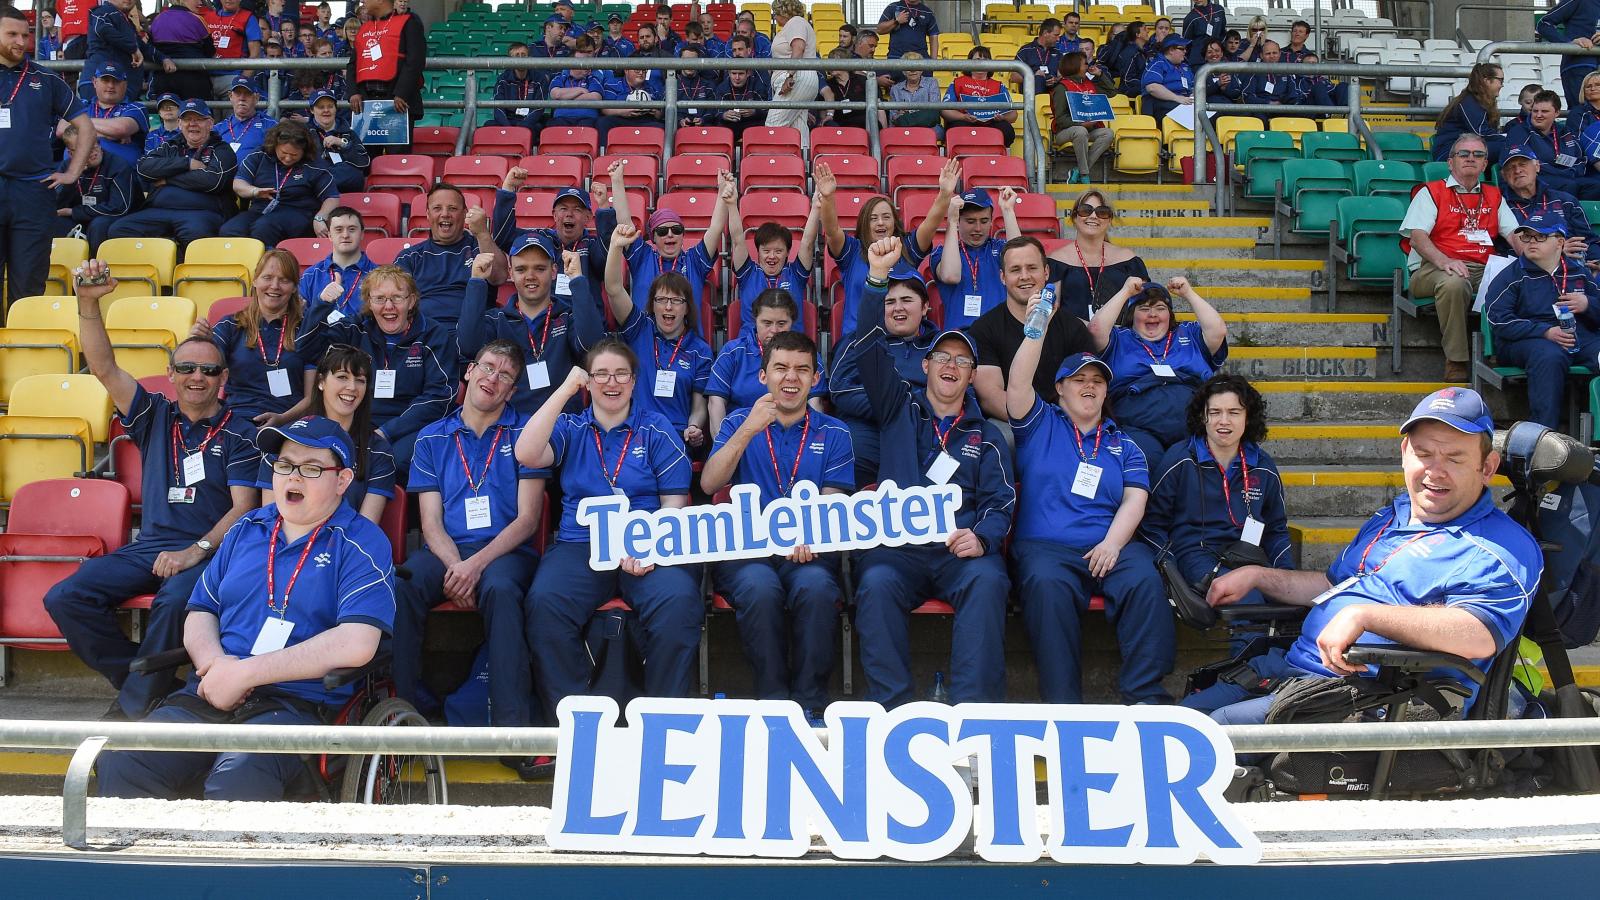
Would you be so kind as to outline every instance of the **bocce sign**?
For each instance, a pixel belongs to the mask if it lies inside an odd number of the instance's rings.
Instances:
[[[977,854],[993,862],[1034,862],[1044,854],[1061,863],[1188,864],[1201,857],[1225,864],[1257,863],[1261,846],[1223,798],[1233,772],[1233,750],[1221,727],[1204,715],[1180,707],[910,703],[888,712],[875,703],[837,702],[826,711],[826,747],[793,701],[639,698],[628,705],[628,728],[618,727],[618,707],[610,698],[569,696],[558,706],[559,743],[548,845],[556,850],[792,858],[809,852],[813,827],[835,857],[930,861],[948,856],[974,835]],[[1035,788],[1035,759],[1044,760],[1049,798],[1042,821]],[[975,757],[979,801],[975,804],[967,780],[958,770]]]

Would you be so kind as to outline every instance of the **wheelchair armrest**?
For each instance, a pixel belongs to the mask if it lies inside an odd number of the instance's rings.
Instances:
[[[1223,623],[1232,624],[1243,621],[1274,622],[1286,622],[1302,620],[1309,611],[1308,608],[1274,603],[1260,604],[1233,605],[1216,608]]]
[[[1444,652],[1415,650],[1397,646],[1357,644],[1348,649],[1344,655],[1345,661],[1352,665],[1371,665],[1411,673],[1424,673],[1440,669],[1448,669],[1459,673],[1478,685],[1484,682],[1484,674],[1472,662],[1462,657]]]
[[[130,672],[144,674],[174,669],[191,663],[187,648],[179,647],[174,649],[149,656],[135,659],[129,665]]]

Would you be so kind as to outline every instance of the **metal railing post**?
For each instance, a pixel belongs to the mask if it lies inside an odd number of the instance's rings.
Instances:
[[[664,116],[664,152],[669,154],[674,141],[678,123],[678,89],[677,70],[667,69],[664,73],[664,88],[663,97],[665,105]]]
[[[278,69],[268,70],[268,115],[274,119],[280,118],[280,106],[283,92],[281,75]]]
[[[463,121],[458,137],[456,151],[457,155],[465,155],[471,144],[472,135],[477,126],[478,95],[476,70],[470,68],[465,75],[464,88]]]

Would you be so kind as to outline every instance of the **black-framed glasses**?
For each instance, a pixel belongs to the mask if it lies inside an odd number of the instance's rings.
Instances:
[[[1461,159],[1483,159],[1487,158],[1488,154],[1486,150],[1463,150],[1454,151],[1452,155]]]
[[[206,377],[218,377],[224,372],[226,367],[220,364],[205,364],[193,362],[183,362],[173,364],[174,372],[181,375],[193,375],[197,370]]]
[[[684,298],[668,295],[659,295],[652,299],[655,304],[669,308],[680,306],[686,306],[688,301]]]
[[[602,371],[590,373],[590,380],[596,383],[615,383],[620,385],[630,383],[634,377],[634,373],[629,370],[619,370],[617,371]]]
[[[1114,210],[1110,206],[1083,204],[1076,208],[1075,213],[1077,216],[1087,218],[1092,216],[1104,220],[1111,220],[1114,214]]]
[[[663,237],[675,235],[683,235],[684,229],[683,225],[669,225],[658,226],[653,232],[655,237]]]
[[[281,457],[280,457],[273,460],[271,468],[275,475],[288,476],[298,473],[302,477],[306,479],[319,479],[325,471],[336,471],[343,467],[337,466],[326,466],[316,463],[307,463],[295,464]]]
[[[971,369],[975,367],[975,362],[971,357],[952,354],[945,351],[934,351],[927,356],[931,363],[940,365],[953,364],[959,369]]]
[[[1518,230],[1517,234],[1523,241],[1534,243],[1544,243],[1555,235],[1546,234],[1530,230]]]

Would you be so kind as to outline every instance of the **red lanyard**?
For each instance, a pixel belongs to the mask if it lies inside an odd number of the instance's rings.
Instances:
[[[1103,275],[1106,265],[1106,252],[1102,246],[1101,257],[1096,274],[1091,275],[1089,271],[1089,263],[1075,239],[1072,244],[1080,260],[1088,283],[1091,302],[1094,302],[1096,283]]]
[[[809,431],[809,409],[804,415],[802,432],[787,486],[785,486],[777,461],[775,445],[771,435],[771,425],[764,432],[769,449],[769,458],[772,465],[780,496],[787,496],[797,480],[798,469],[804,452]]]
[[[235,135],[235,124],[230,124],[228,127],[228,139],[231,143]],[[235,116],[237,126],[238,125],[248,127],[247,121],[237,120]]]
[[[667,368],[671,369],[675,363],[678,353],[687,337],[688,332],[686,327],[684,334],[679,338],[674,346],[673,351],[668,361]],[[654,359],[657,370],[661,369],[659,358],[659,341],[652,341]]]
[[[485,460],[482,471],[475,482],[458,432],[454,436],[459,459],[466,475],[468,486],[475,495],[479,492],[486,479],[504,430],[503,426],[496,425],[495,436]]]
[[[363,278],[363,274],[357,267],[352,267],[354,274],[350,287],[344,296],[338,303],[338,307],[344,307],[350,300],[353,295],[360,287]],[[334,270],[330,262],[330,272]]]
[[[1460,207],[1464,220],[1470,212],[1471,218],[1467,228],[1477,229],[1485,206],[1485,200],[1481,184],[1476,193],[1463,192],[1459,188],[1453,191],[1456,197],[1456,201]],[[1476,206],[1469,209],[1462,198],[1466,196],[1474,196],[1478,198]]]
[[[979,287],[978,274],[981,261],[981,257],[975,258],[970,257],[964,244],[959,247],[963,263],[970,273],[971,281],[971,288],[976,291]]]
[[[1142,338],[1137,340],[1138,344],[1150,357],[1153,363],[1160,364],[1165,364],[1170,352],[1171,347],[1175,332],[1169,329],[1162,354],[1158,359],[1154,353]]]
[[[1084,437],[1075,424],[1070,422],[1077,446],[1080,459],[1087,460],[1097,459],[1103,435],[1104,422],[1103,420],[1097,425],[1095,433],[1094,454],[1087,457],[1084,452]]]
[[[81,187],[81,175],[80,178],[80,196],[85,197],[92,195],[100,179],[103,167],[97,166],[94,171],[87,188]]]
[[[18,75],[17,81],[11,93],[6,102],[5,107],[9,108],[14,101],[22,85],[26,79],[28,74],[28,62],[25,58],[22,67]]]
[[[1558,297],[1569,292],[1570,286],[1570,279],[1568,276],[1569,269],[1564,256],[1558,260],[1558,267],[1555,273],[1552,273],[1552,280],[1556,281],[1559,275],[1558,290]]]
[[[553,303],[547,305],[544,315],[545,319],[539,342],[534,344],[531,320],[525,320],[528,341],[533,354],[533,362],[541,360],[547,344],[552,321],[555,315],[555,309]]]
[[[295,166],[290,166],[283,174],[277,185],[274,195],[274,199],[281,201],[281,197],[284,186],[293,174],[295,169]],[[279,166],[275,161],[274,166],[275,175],[279,169]]]
[[[598,460],[602,474],[614,492],[631,442],[632,434],[631,427],[627,428],[627,435],[618,457],[614,470],[608,472],[604,457],[599,427],[595,425],[592,432],[596,447]]]
[[[278,516],[275,521],[269,538],[268,557],[266,569],[267,603],[269,609],[283,618],[286,614],[290,596],[304,565],[325,522],[319,525],[314,529],[301,553],[288,582],[283,596],[281,606],[276,604],[275,581],[275,555],[277,540],[283,521],[282,516]]]
[[[222,419],[208,431],[196,449],[190,450],[183,436],[179,417],[175,416],[172,423],[173,435],[172,441],[173,477],[177,480],[182,470],[181,459],[195,453],[203,453],[208,447],[210,443],[223,429],[231,417],[232,410],[223,415]]]
[[[1364,550],[1358,563],[1357,575],[1377,574],[1392,558],[1411,544],[1432,533],[1431,531],[1425,531],[1410,538],[1392,551],[1373,569],[1369,573],[1366,569],[1366,562],[1368,555],[1376,544],[1382,537],[1394,520],[1392,511],[1390,521],[1385,523]]]
[[[113,107],[102,111],[98,103],[90,108],[90,114],[92,119],[107,118],[111,118],[117,113],[118,107]]]
[[[1219,462],[1219,469],[1225,501],[1224,505],[1231,523],[1236,527],[1242,527],[1243,523],[1239,522],[1234,516],[1231,505],[1231,494],[1227,474],[1227,467]],[[1248,493],[1250,487],[1248,467],[1242,446],[1239,452],[1242,476],[1242,492],[1245,502],[1246,519],[1251,518]]]
[[[286,319],[280,323],[280,332],[278,337],[276,355],[273,359],[269,360],[266,355],[264,339],[258,326],[258,348],[264,364],[275,368],[281,365],[284,343],[284,336],[287,329],[287,323]]]
[[[686,265],[686,261],[684,253],[680,251],[679,255],[670,260],[660,255],[658,250],[658,258],[662,272],[678,272],[679,268]]]
[[[932,424],[937,438],[939,442],[941,451],[947,451],[947,444],[949,435],[953,430],[957,422],[957,417],[951,417],[951,423],[941,432],[937,421]]]

